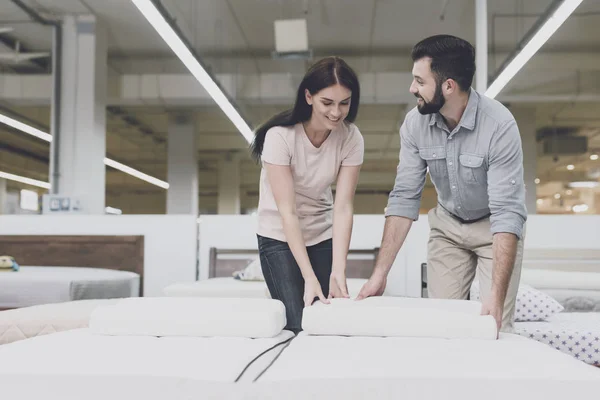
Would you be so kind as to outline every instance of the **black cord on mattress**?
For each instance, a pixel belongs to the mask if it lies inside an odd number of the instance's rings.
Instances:
[[[287,339],[274,345],[267,349],[262,352],[255,357],[248,363],[237,377],[234,382],[238,382],[249,367],[257,360],[263,355],[280,346],[285,344],[289,345],[296,336]],[[254,381],[256,381],[267,370],[280,355],[283,350],[282,350],[260,374]]]
[[[253,381],[254,382],[255,382],[269,369],[280,356],[283,352],[289,345],[291,342],[296,336],[292,337],[293,338],[288,339],[287,344],[273,359],[265,368]]]

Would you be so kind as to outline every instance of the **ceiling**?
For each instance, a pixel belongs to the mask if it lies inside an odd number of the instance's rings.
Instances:
[[[278,19],[307,18],[308,42],[315,59],[332,54],[342,56],[362,77],[380,79],[395,73],[411,73],[410,49],[417,41],[432,34],[447,33],[462,37],[475,44],[475,0],[422,0],[418,2],[387,0],[161,0],[164,6],[212,73],[221,76],[299,79],[311,61],[274,59],[271,54],[275,48],[273,22]],[[537,195],[548,200],[538,206],[538,211],[567,212],[569,206],[581,200],[577,189],[566,195],[568,182],[595,174],[600,167],[600,160],[591,160],[589,156],[600,149],[600,0],[584,0],[581,6],[505,88],[498,98],[512,109],[525,107],[535,114],[536,132],[523,132],[538,137],[537,175],[540,179]],[[201,104],[183,104],[165,100],[156,102],[112,102],[107,109],[107,156],[166,181],[167,170],[168,115],[183,110],[195,114],[197,125],[201,208],[210,213],[216,209],[218,161],[232,152],[242,153],[242,208],[255,208],[259,169],[247,156],[247,143],[216,105],[205,102]],[[190,74],[129,0],[27,0],[26,4],[45,17],[54,18],[70,14],[92,14],[106,27],[108,36],[109,93],[119,92],[123,76]],[[405,114],[414,104],[401,99],[381,100],[374,97],[362,104],[356,121],[365,137],[366,159],[358,190],[386,192],[392,187],[399,150],[398,130]],[[489,23],[488,38],[489,76],[493,75],[550,2],[539,0],[488,0]],[[0,125],[0,170],[48,181],[49,144]],[[131,212],[165,212],[165,190],[108,168],[107,173],[107,204]],[[11,1],[0,2],[0,27],[13,27],[12,31],[0,34],[0,53],[13,51],[15,41],[20,41],[21,51],[52,51],[52,29],[33,21]],[[0,111],[48,132],[50,123],[49,102],[34,104],[0,99]],[[273,114],[290,106],[294,98],[285,96],[269,101],[255,100],[239,95],[236,100],[249,124],[254,127]],[[543,153],[543,139],[559,136],[588,136],[588,151],[564,155]],[[51,64],[48,57],[16,64],[0,60],[0,72],[4,74],[49,74]],[[26,187],[12,182],[8,188]],[[408,87],[399,86],[397,91],[408,92]],[[555,193],[561,193],[561,199],[554,199]]]

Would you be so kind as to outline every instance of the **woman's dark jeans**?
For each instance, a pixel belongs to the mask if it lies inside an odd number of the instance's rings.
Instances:
[[[273,239],[257,235],[261,266],[265,280],[272,298],[282,301],[286,309],[287,324],[285,328],[296,333],[302,330],[301,324],[304,305],[304,280],[299,267],[287,243]],[[329,282],[332,269],[332,240],[329,239],[312,246],[307,246],[307,253],[314,271],[325,297],[329,295]]]

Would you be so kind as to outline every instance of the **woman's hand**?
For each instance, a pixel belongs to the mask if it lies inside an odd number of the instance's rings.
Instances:
[[[328,298],[349,298],[345,273],[341,272],[332,272],[330,277],[329,290],[329,294]]]
[[[311,278],[305,279],[305,283],[304,298],[305,307],[310,307],[313,303],[314,299],[318,297],[320,301],[326,304],[329,304],[329,301],[324,297],[319,281],[314,274]]]

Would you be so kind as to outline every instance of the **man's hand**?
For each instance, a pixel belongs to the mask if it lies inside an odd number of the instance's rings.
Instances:
[[[375,296],[379,296],[383,295],[386,287],[387,281],[387,275],[378,273],[375,272],[368,281],[364,284],[359,293],[356,300],[361,300],[368,297]]]
[[[332,272],[330,279],[329,288],[329,292],[328,299],[335,298],[350,298],[348,293],[346,277],[344,273],[336,272]]]
[[[496,321],[498,333],[499,334],[502,325],[503,309],[503,303],[497,300],[496,296],[492,295],[490,297],[482,302],[481,315],[492,315]]]

